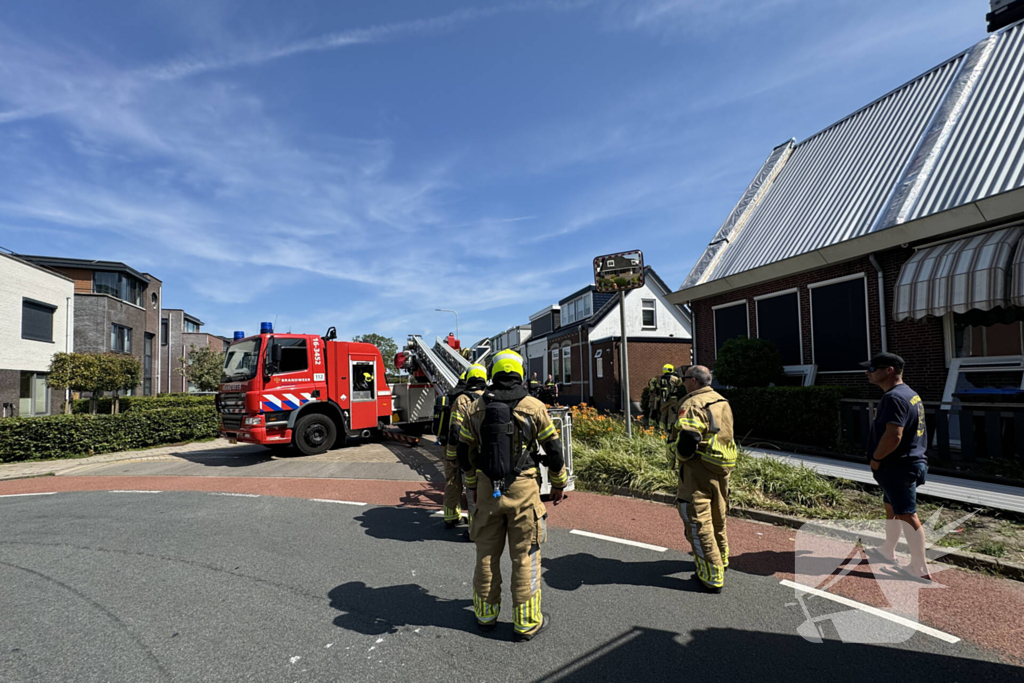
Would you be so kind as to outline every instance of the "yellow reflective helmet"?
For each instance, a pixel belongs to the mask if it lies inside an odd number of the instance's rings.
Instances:
[[[674,372],[675,368],[672,364],[665,364],[663,367],[663,373],[669,373]]]
[[[463,372],[459,377],[459,379],[463,380],[467,379],[467,372]]]
[[[495,355],[491,371],[492,380],[496,374],[500,372],[508,372],[519,375],[521,378],[524,372],[523,367],[523,359],[519,354],[511,350],[504,350]]]
[[[462,376],[468,380],[476,378],[486,380],[487,378],[487,370],[483,365],[475,364],[470,366],[469,370]]]

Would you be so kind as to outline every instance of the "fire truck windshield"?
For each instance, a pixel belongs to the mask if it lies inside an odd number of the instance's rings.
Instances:
[[[231,344],[226,353],[223,375],[223,381],[243,381],[252,379],[257,375],[262,338],[255,338],[241,341]]]

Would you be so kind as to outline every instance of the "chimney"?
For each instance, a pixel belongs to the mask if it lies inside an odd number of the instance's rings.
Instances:
[[[988,32],[993,32],[1018,21],[1024,17],[1024,0],[990,0],[990,11],[986,16]]]

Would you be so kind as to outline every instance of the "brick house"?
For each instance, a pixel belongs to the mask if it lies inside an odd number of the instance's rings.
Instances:
[[[0,319],[6,324],[0,325],[0,417],[21,416],[25,417],[60,413],[65,399],[65,391],[47,388],[46,378],[54,353],[75,351],[74,327],[72,321],[75,316],[74,282],[70,278],[12,255],[0,252]]]
[[[530,317],[534,334],[527,345],[527,373],[536,372],[542,380],[550,373],[559,385],[559,402],[566,406],[584,402],[606,410],[621,410],[621,372],[619,355],[621,348],[621,326],[618,294],[596,292],[595,285],[588,285]],[[659,372],[665,363],[681,366],[689,365],[691,356],[691,331],[689,315],[683,307],[668,303],[667,296],[672,292],[651,267],[646,267],[644,287],[626,292],[625,305],[629,366],[630,398],[636,410],[647,381]]]
[[[1019,98],[1007,94],[1024,92],[1024,28],[1017,22],[798,144],[792,141],[774,148],[681,287],[666,299],[677,304],[689,304],[693,317],[696,362],[712,367],[724,341],[741,335],[772,339],[780,349],[791,383],[847,386],[864,398],[878,398],[878,390],[867,382],[859,363],[882,351],[896,352],[907,361],[904,379],[928,402],[956,412],[966,395],[1019,394],[1024,390],[1024,245],[1019,244],[1024,231],[1024,116]]]
[[[133,394],[152,395],[160,390],[160,364],[159,347],[156,343],[161,315],[162,295],[162,282],[150,274],[139,272],[120,262],[41,256],[18,255],[25,261],[59,273],[74,282],[74,351],[88,353],[123,353],[135,356],[142,363],[143,373],[142,383],[129,393]]]
[[[208,347],[218,353],[223,353],[231,343],[229,339],[201,331],[204,322],[180,309],[164,309],[161,323],[160,342],[163,360],[162,375],[167,381],[160,391],[170,393],[192,392],[196,390],[188,381],[183,372],[184,365],[180,359],[187,357],[190,349],[193,345],[197,348]]]

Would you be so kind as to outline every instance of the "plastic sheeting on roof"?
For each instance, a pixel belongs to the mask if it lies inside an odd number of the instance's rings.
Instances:
[[[680,289],[750,270],[1024,186],[1024,27],[1018,23],[985,39],[969,50],[940,65],[795,146],[767,187],[760,175],[743,196],[758,191],[760,198],[734,227],[729,241],[723,241],[721,229]],[[733,221],[737,205],[723,229]]]
[[[964,313],[972,309],[985,310],[1007,306],[1007,287],[1012,255],[1024,231],[1022,227],[1011,227],[943,243],[918,250],[902,267],[895,288],[893,307],[893,317],[897,322],[909,318],[919,319],[929,315],[941,316],[949,312]]]

